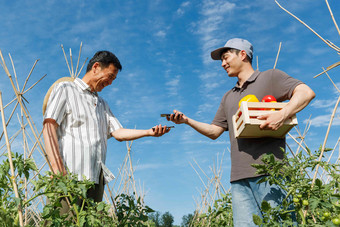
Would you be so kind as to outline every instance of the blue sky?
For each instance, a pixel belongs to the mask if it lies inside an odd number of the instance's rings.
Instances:
[[[322,144],[327,128],[329,118],[339,94],[325,75],[312,79],[325,67],[339,61],[338,53],[330,48],[300,23],[279,8],[272,0],[216,1],[163,1],[159,0],[145,1],[114,0],[108,1],[2,1],[0,9],[0,48],[10,67],[9,52],[12,56],[20,83],[22,85],[36,59],[40,59],[29,81],[30,86],[46,73],[47,77],[24,97],[29,100],[28,109],[40,130],[42,119],[41,108],[44,96],[51,84],[59,78],[69,74],[60,45],[65,47],[67,53],[71,47],[75,61],[78,54],[80,43],[83,42],[81,64],[87,57],[91,58],[96,51],[105,49],[114,52],[121,61],[123,68],[115,82],[109,87],[104,89],[101,94],[108,102],[113,112],[125,128],[147,129],[157,124],[168,123],[158,115],[177,109],[183,111],[187,116],[203,122],[210,123],[214,116],[221,98],[226,91],[233,87],[236,82],[235,78],[229,78],[221,67],[221,62],[210,60],[210,52],[216,48],[223,46],[227,39],[235,37],[246,38],[254,45],[254,56],[257,57],[260,71],[273,68],[279,45],[282,41],[280,56],[276,67],[305,82],[316,92],[316,98],[307,108],[298,114],[299,128],[303,130],[307,120],[311,115],[312,125],[306,140],[307,145],[314,151]],[[170,133],[160,138],[145,138],[135,141],[132,147],[133,161],[136,167],[135,178],[143,184],[146,192],[145,202],[152,208],[163,213],[168,211],[175,216],[175,223],[180,224],[183,215],[193,212],[195,208],[193,197],[197,198],[202,185],[197,175],[188,162],[196,160],[207,173],[212,174],[209,168],[224,151],[223,180],[225,187],[229,188],[229,176],[230,170],[228,133],[224,133],[219,139],[213,141],[197,133],[186,125],[177,125]],[[299,17],[326,39],[340,46],[338,33],[332,21],[325,2],[320,0],[309,1],[286,0],[279,3]],[[116,176],[126,153],[126,144],[110,140],[107,157],[107,165]],[[0,88],[5,103],[14,97],[5,73],[2,69]],[[328,147],[333,147],[339,136],[340,117],[337,111],[327,144]],[[335,17],[340,24],[340,3],[336,0],[328,0]],[[339,88],[339,67],[328,72]],[[14,122],[10,126],[13,133],[18,125]],[[288,143],[296,149],[294,142],[288,138]],[[256,58],[253,65],[256,69]],[[294,129],[291,134],[297,135]]]

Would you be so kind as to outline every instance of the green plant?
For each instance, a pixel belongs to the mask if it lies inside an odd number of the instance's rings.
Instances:
[[[12,157],[14,169],[17,177],[12,177],[10,174],[10,165],[8,159],[4,159],[0,167],[0,222],[2,226],[19,226],[19,214],[18,209],[19,205],[23,208],[24,190],[24,181],[21,179],[24,175],[26,179],[29,179],[30,171],[37,169],[32,159],[24,159],[23,155],[16,153],[12,153]],[[14,192],[12,182],[12,178],[18,186],[18,192],[19,198],[16,197]],[[24,204],[29,206],[29,201]]]
[[[117,222],[117,226],[121,227],[126,226],[130,227],[138,226],[136,227],[143,226],[147,226],[146,223],[148,220],[148,214],[154,212],[154,210],[149,207],[144,205],[141,201],[141,197],[138,197],[136,201],[134,194],[133,196],[124,194],[119,195],[115,197],[116,210]]]
[[[97,203],[87,197],[87,190],[95,184],[88,180],[78,181],[77,175],[73,174],[69,174],[64,176],[61,174],[52,174],[49,171],[45,176],[39,175],[39,179],[37,181],[33,182],[35,186],[35,196],[30,199],[31,200],[43,195],[47,197],[48,201],[43,209],[42,216],[43,221],[40,223],[43,224],[48,223],[49,225],[58,226],[99,226],[106,225],[110,226],[112,222],[112,218],[109,213],[110,205],[103,202]],[[62,207],[63,200],[66,205],[69,203],[70,208],[68,214],[60,214],[60,210]]]
[[[207,213],[202,214],[197,218],[193,220],[192,226],[199,227],[208,226],[212,227],[227,226],[233,226],[232,209],[231,200],[231,196],[229,193],[225,195],[222,194],[222,198],[220,199],[215,200],[213,207],[209,206],[208,211]]]
[[[48,171],[45,175],[37,174],[38,179],[30,182],[34,185],[34,196],[25,201],[25,183],[24,179],[30,179],[30,174],[37,169],[32,159],[24,159],[23,155],[15,153],[11,155],[16,176],[12,177],[10,173],[10,166],[8,158],[4,159],[0,167],[0,220],[1,226],[19,226],[19,204],[23,209],[22,213],[29,212],[24,209],[30,206],[35,199],[46,197],[48,202],[42,209],[40,216],[42,220],[40,226],[123,226],[144,226],[148,219],[147,214],[154,211],[150,208],[142,204],[139,197],[136,201],[134,196],[122,194],[118,195],[115,199],[116,204],[116,214],[113,214],[114,209],[111,205],[104,202],[97,203],[87,197],[87,190],[95,184],[88,180],[78,181],[77,175],[73,174],[64,175],[60,174],[53,174]],[[66,203],[66,198],[70,206],[68,214],[60,214],[63,201]],[[15,195],[13,188],[12,178],[18,186],[18,199]]]
[[[313,153],[307,148],[309,154],[305,155],[301,152],[295,157],[288,158],[286,153],[284,161],[276,160],[273,154],[267,154],[262,158],[263,164],[254,164],[258,174],[264,174],[268,175],[260,182],[268,181],[271,184],[276,184],[286,191],[287,195],[281,206],[273,208],[264,200],[261,206],[263,216],[262,220],[259,216],[254,215],[253,218],[255,224],[263,226],[289,226],[295,224],[292,218],[292,214],[297,216],[297,223],[306,226],[332,226],[332,219],[339,217],[340,212],[339,195],[339,182],[340,178],[339,171],[339,165],[328,163],[324,161],[318,161],[321,152],[321,148],[317,151]],[[314,185],[310,176],[318,164],[328,173],[330,180],[327,184],[323,183],[322,179],[316,178]],[[325,149],[326,152],[331,149]]]

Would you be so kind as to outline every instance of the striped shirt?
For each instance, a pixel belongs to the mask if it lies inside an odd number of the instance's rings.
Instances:
[[[90,87],[78,77],[74,82],[61,82],[54,87],[52,92],[48,101],[44,119],[54,119],[59,126],[57,132],[60,154],[63,160],[64,164],[70,172],[78,174],[78,180],[83,180],[84,176],[95,183],[99,183],[99,176],[106,159],[107,145],[107,139],[111,137],[112,132],[122,127],[119,121],[112,113],[107,103],[95,92],[91,92]]]

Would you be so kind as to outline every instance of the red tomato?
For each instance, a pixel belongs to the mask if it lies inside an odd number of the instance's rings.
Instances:
[[[262,102],[271,102],[276,101],[275,97],[271,95],[267,95],[263,97]]]

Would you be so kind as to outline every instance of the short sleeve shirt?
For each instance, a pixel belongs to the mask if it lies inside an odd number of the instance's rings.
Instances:
[[[57,131],[60,153],[64,163],[70,172],[78,174],[79,180],[83,180],[83,176],[92,181],[99,184],[99,175],[103,164],[105,164],[107,148],[107,139],[111,137],[111,133],[123,127],[111,111],[108,105],[96,92],[92,92],[87,84],[78,78],[73,82],[63,82],[56,85],[52,91],[48,102],[44,119],[54,119],[59,126]]]
[[[239,101],[245,96],[251,94],[255,95],[260,101],[266,95],[273,95],[279,103],[291,98],[294,90],[302,82],[291,77],[282,71],[274,69],[262,72],[255,71],[247,81],[243,85],[241,88],[236,86],[224,95],[216,114],[212,122],[212,124],[222,127],[229,131],[229,134],[231,146],[231,182],[243,179],[256,177],[256,169],[250,165],[253,164],[262,164],[261,158],[263,154],[269,153],[273,153],[277,159],[283,159],[283,153],[282,149],[285,149],[285,139],[265,137],[263,138],[245,138],[235,139],[232,121],[232,117],[237,111]]]

